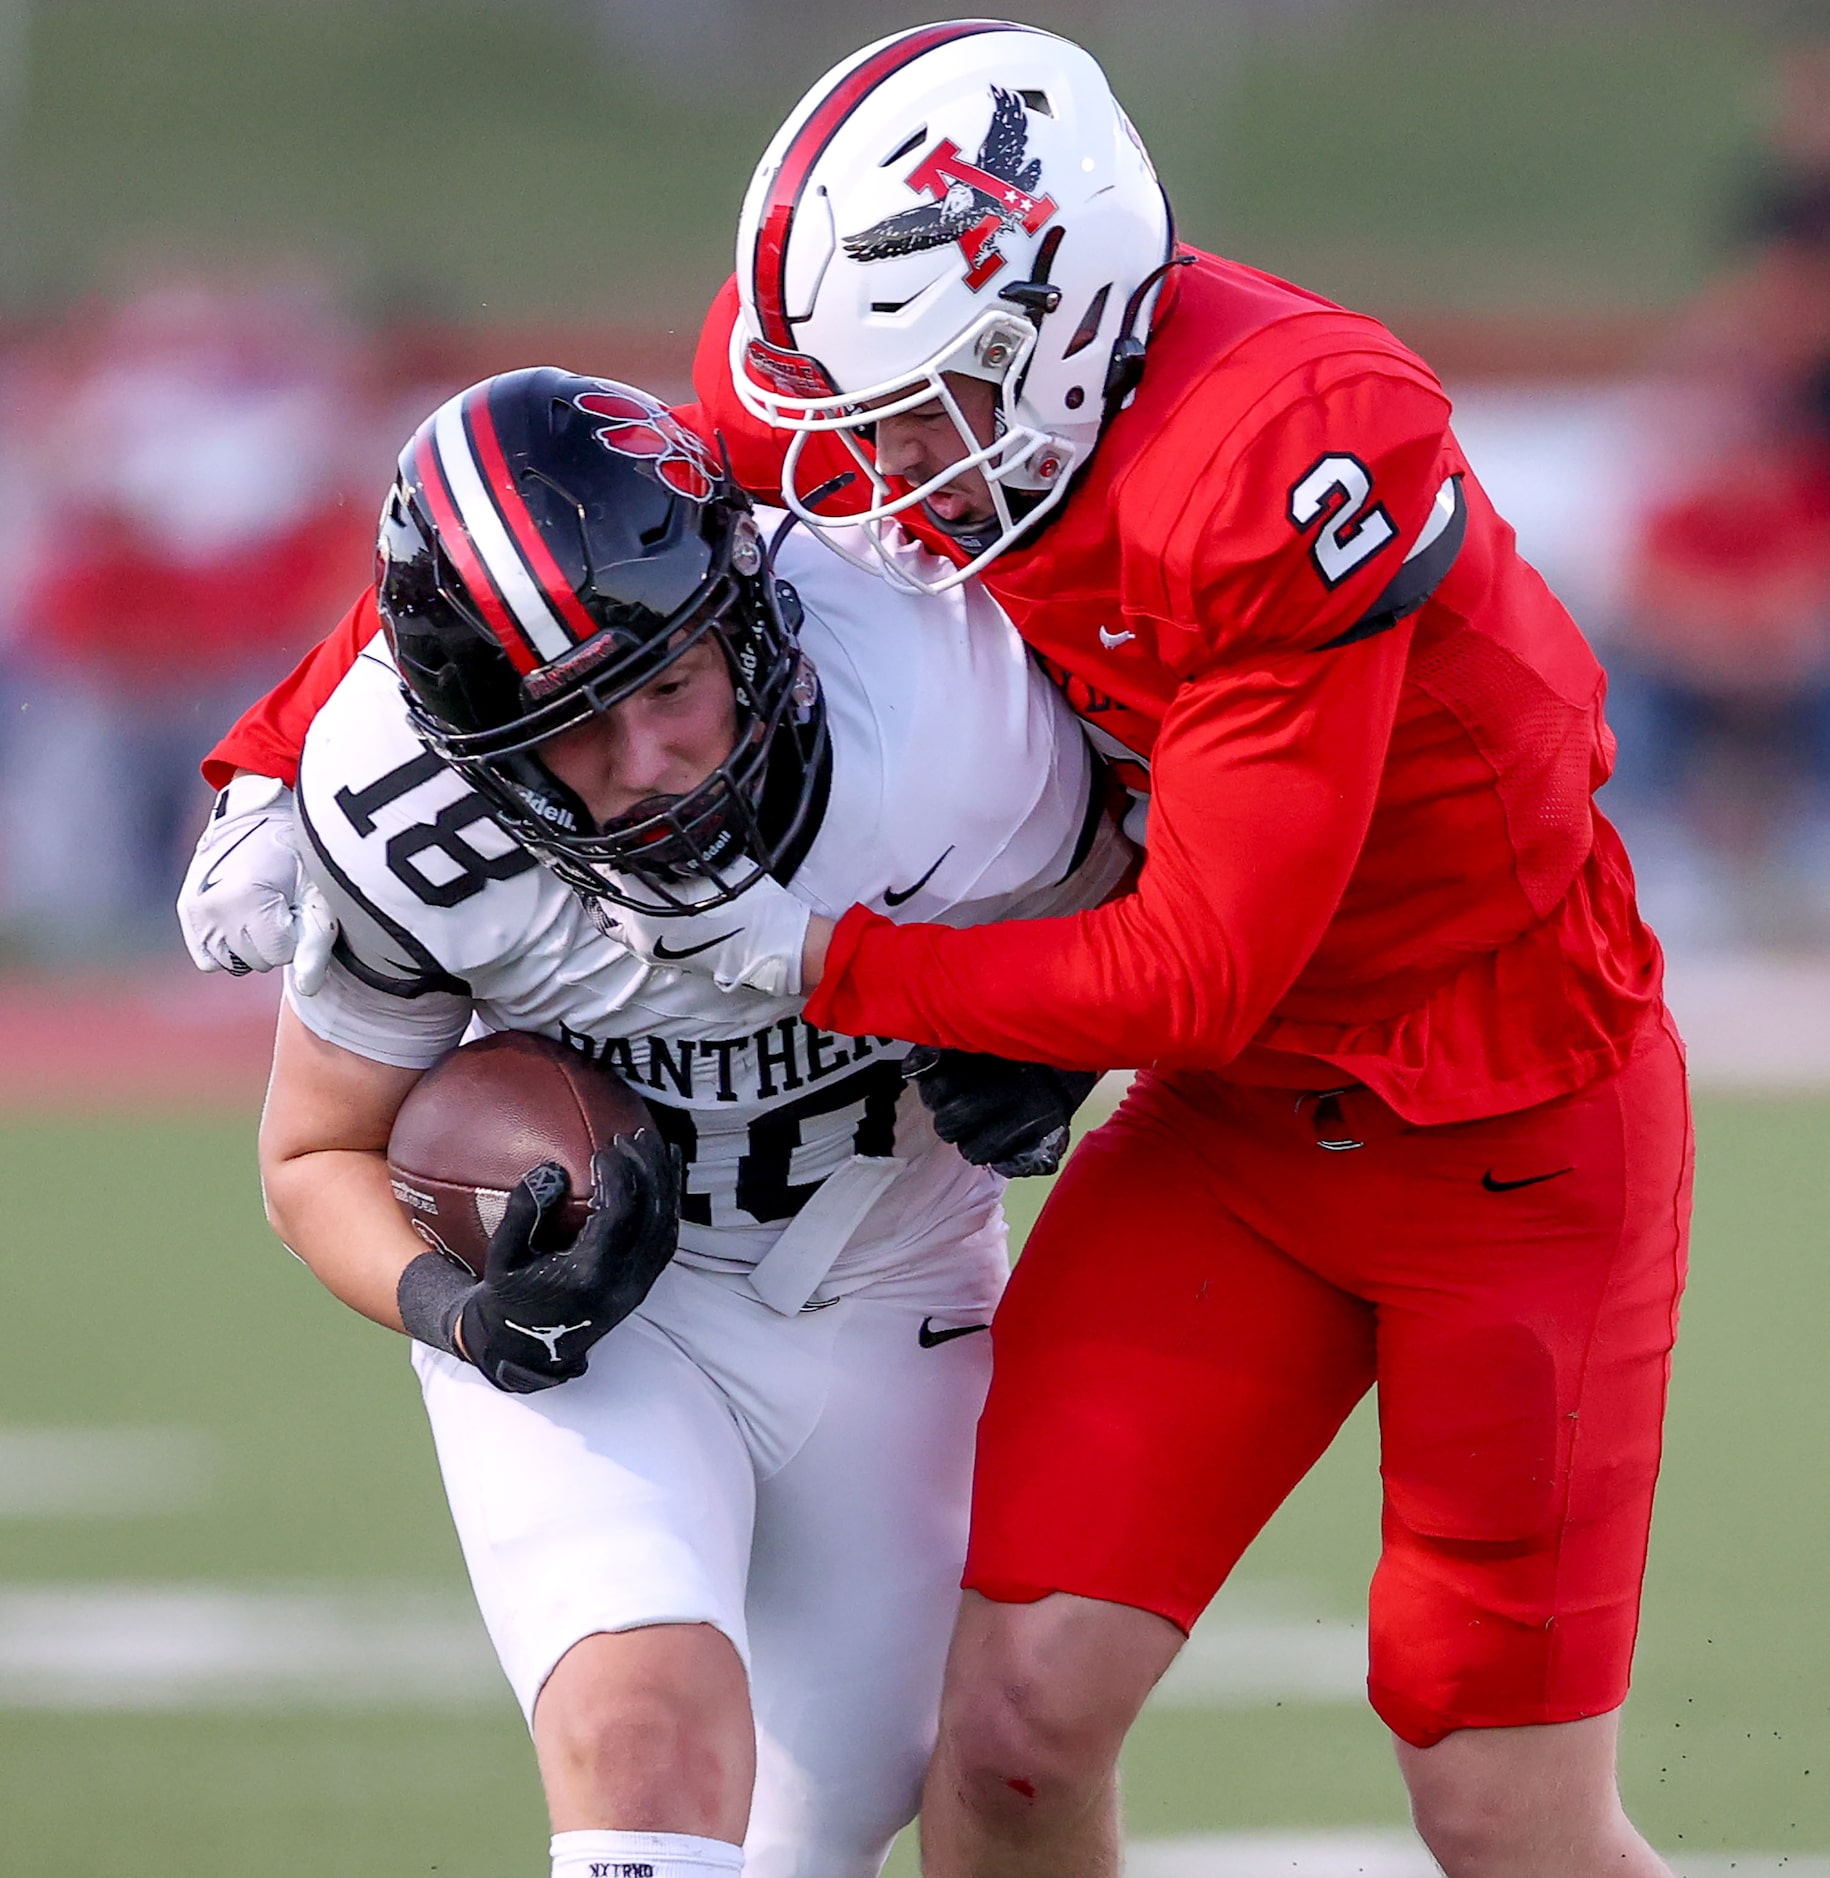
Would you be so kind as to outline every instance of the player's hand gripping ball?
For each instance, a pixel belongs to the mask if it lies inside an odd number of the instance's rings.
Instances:
[[[593,1184],[584,1226],[574,1235],[561,1222],[570,1182],[558,1163],[544,1162],[527,1174],[509,1196],[502,1221],[490,1239],[481,1281],[468,1288],[457,1313],[462,1350],[496,1387],[515,1393],[534,1392],[583,1374],[593,1344],[638,1307],[675,1251],[678,1232],[678,1199],[672,1154],[652,1126],[616,1140],[593,1156]]]
[[[403,1323],[420,1340],[468,1357],[497,1387],[522,1394],[582,1375],[590,1347],[639,1305],[674,1252],[678,1236],[679,1182],[676,1160],[643,1101],[620,1080],[562,1043],[527,1033],[500,1033],[460,1047],[420,1079],[397,1115],[388,1150],[391,1183],[407,1219],[434,1251],[409,1265],[398,1292]]]

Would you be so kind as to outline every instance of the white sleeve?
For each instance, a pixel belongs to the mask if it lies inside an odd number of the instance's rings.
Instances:
[[[285,980],[288,1004],[307,1029],[327,1041],[378,1062],[412,1070],[428,1067],[461,1041],[474,1006],[466,985],[443,970],[436,959],[339,867],[313,828],[300,801],[301,857],[306,875],[320,887],[339,925],[329,970],[320,989],[308,998],[298,992],[294,968],[287,966]]]
[[[400,997],[368,985],[334,957],[322,988],[309,998],[297,993],[292,967],[286,967],[285,985],[288,1004],[301,1023],[316,1036],[363,1057],[399,1068],[424,1070],[461,1042],[473,1011],[470,999],[454,992],[426,991],[412,998]]]

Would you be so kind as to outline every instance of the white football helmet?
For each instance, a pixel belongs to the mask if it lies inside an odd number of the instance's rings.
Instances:
[[[997,517],[981,531],[962,531],[974,558],[921,588],[941,592],[977,571],[1060,503],[1107,421],[1136,386],[1155,296],[1174,244],[1169,209],[1147,154],[1092,56],[1043,30],[998,21],[957,21],[916,28],[879,41],[837,66],[808,92],[766,150],[743,204],[736,251],[742,308],[732,336],[731,373],[744,408],[773,426],[794,431],[781,481],[786,505],[843,553],[831,531],[862,526],[882,570],[899,587],[911,584],[889,523],[972,467],[986,476]],[[937,399],[962,435],[966,456],[920,486],[898,493],[877,469],[870,424]],[[798,471],[808,434],[838,433],[872,488],[863,514],[815,515]],[[953,371],[999,387],[997,433],[989,444],[974,437],[942,375]]]

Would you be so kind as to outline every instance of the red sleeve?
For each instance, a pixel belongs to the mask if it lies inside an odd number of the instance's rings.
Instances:
[[[1188,666],[1324,644],[1357,621],[1390,582],[1424,525],[1447,472],[1461,463],[1449,436],[1450,400],[1420,366],[1413,372],[1404,360],[1339,351],[1273,376],[1243,417],[1218,423],[1217,396],[1187,398],[1139,467],[1123,513],[1127,601],[1187,629],[1199,648]]]
[[[1409,623],[1336,644],[1385,588],[1423,525],[1443,476],[1448,402],[1434,386],[1397,380],[1333,359],[1275,387],[1260,422],[1236,421],[1215,441],[1212,414],[1185,408],[1174,425],[1185,442],[1207,429],[1206,456],[1178,448],[1181,477],[1159,476],[1147,509],[1120,522],[1167,627],[1162,640],[1183,673],[1154,747],[1146,862],[1132,896],[1073,917],[959,931],[892,924],[854,908],[840,924],[808,1020],[844,1035],[883,1035],[1089,1069],[1168,1063],[1221,1066],[1243,1051],[1295,981],[1329,926],[1360,856],[1382,778],[1413,631]],[[1369,486],[1329,487],[1339,460],[1351,457]],[[1294,498],[1306,483],[1320,502]]]
[[[332,633],[313,648],[285,679],[248,709],[205,758],[200,768],[211,789],[223,788],[238,768],[277,778],[291,786],[295,785],[300,752],[311,721],[381,625],[372,588],[355,603]]]
[[[1292,984],[1334,913],[1366,835],[1396,709],[1411,631],[1408,625],[1328,654],[1293,654],[1249,672],[1217,674],[1185,685],[1172,702],[1155,748],[1147,859],[1135,893],[1101,908],[1067,918],[955,930],[929,925],[898,926],[856,907],[839,923],[821,984],[807,1006],[808,1021],[843,1035],[881,1035],[1087,1069],[1128,1068],[1158,1062],[1221,1065],[1242,1051]]]

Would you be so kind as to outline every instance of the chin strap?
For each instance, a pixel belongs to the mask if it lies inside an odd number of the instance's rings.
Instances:
[[[1146,340],[1135,335],[1134,328],[1144,301],[1153,287],[1173,269],[1194,263],[1194,255],[1174,255],[1146,276],[1128,299],[1120,325],[1120,337],[1114,342],[1103,389],[1102,431],[1141,383],[1145,364]]]
[[[1062,290],[1050,282],[1053,264],[1065,233],[1058,225],[1045,235],[1037,250],[1030,279],[1010,285],[1000,291],[999,297],[1018,306],[1039,329],[1043,317],[1057,310],[1062,297]]]
[[[803,518],[799,513],[791,509],[776,529],[767,546],[765,557],[765,567],[768,577],[774,578],[774,563],[784,541]],[[804,499],[803,506],[810,511],[857,480],[857,471],[845,471],[822,483]]]

